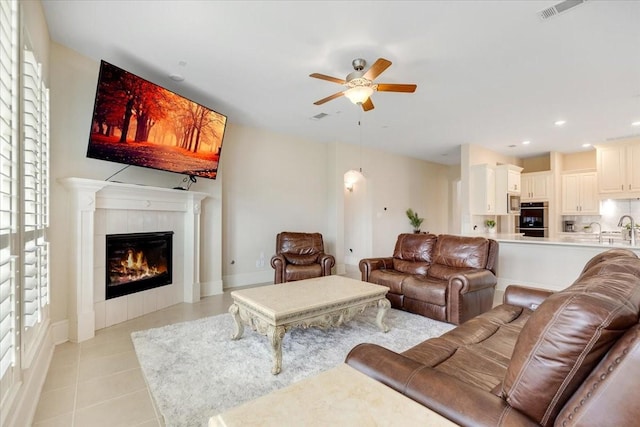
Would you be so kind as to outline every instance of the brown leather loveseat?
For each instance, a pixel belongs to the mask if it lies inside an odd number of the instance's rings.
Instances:
[[[576,281],[569,287],[557,293],[509,285],[504,296],[504,303],[436,338],[427,340],[400,354],[373,344],[359,344],[347,356],[347,364],[463,426],[623,426],[639,425],[640,407],[637,394],[640,388],[640,259],[630,250],[616,249],[599,254],[590,260]]]
[[[494,240],[481,237],[467,237],[450,235],[418,234],[399,234],[392,257],[370,258],[361,260],[359,266],[363,281],[383,285],[389,288],[387,296],[393,307],[432,318],[436,320],[459,324],[481,313],[491,309],[497,280],[494,269],[498,253],[498,243]]]

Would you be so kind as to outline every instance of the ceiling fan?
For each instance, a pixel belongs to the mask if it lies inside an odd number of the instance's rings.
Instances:
[[[365,72],[366,60],[359,58],[352,60],[352,65],[355,71],[347,75],[345,80],[317,73],[310,74],[310,77],[316,78],[344,85],[347,89],[314,102],[315,105],[320,105],[344,95],[355,104],[361,104],[364,111],[372,110],[374,107],[370,97],[374,91],[397,92],[413,93],[417,87],[415,84],[404,84],[374,83],[374,80],[392,64],[391,61],[381,58],[377,59],[375,63]]]

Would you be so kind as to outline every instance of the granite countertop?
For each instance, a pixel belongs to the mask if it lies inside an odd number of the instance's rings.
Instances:
[[[623,247],[635,249],[640,249],[640,242],[636,242],[636,246],[631,246],[629,241],[623,239],[621,232],[610,232],[604,231],[602,237],[602,243],[598,238],[598,233],[574,232],[559,233],[553,237],[531,237],[525,236],[521,233],[468,233],[467,236],[480,236],[493,239],[499,242],[512,243],[526,243],[551,245],[574,246],[599,247]]]

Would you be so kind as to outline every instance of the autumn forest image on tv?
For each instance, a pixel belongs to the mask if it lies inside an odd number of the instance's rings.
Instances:
[[[225,116],[110,64],[102,61],[98,83],[87,157],[214,179],[217,174],[219,159],[226,122]]]

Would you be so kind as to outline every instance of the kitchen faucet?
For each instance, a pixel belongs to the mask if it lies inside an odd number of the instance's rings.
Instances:
[[[599,230],[598,233],[598,241],[601,245],[602,241],[602,233],[601,224],[597,222],[591,222],[589,225],[590,227],[594,225],[598,225]]]
[[[635,222],[633,218],[629,215],[623,215],[620,219],[618,225],[618,227],[622,227],[623,221],[627,217],[630,221],[630,243],[631,247],[636,245],[635,226]]]

